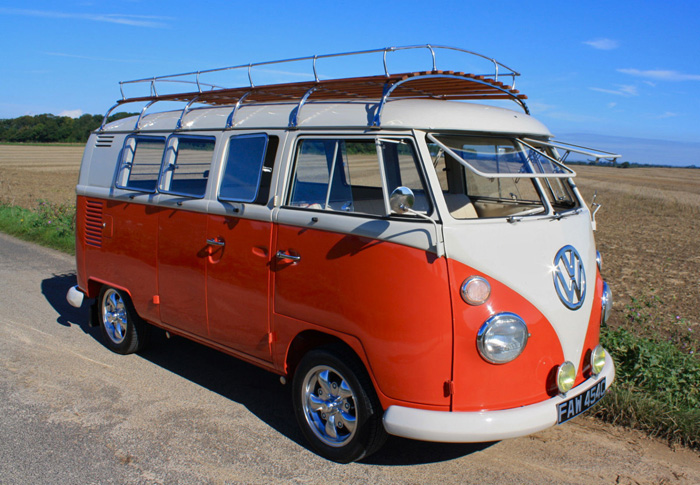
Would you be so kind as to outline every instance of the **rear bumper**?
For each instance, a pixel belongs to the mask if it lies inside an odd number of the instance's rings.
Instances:
[[[615,376],[615,368],[613,360],[608,353],[603,371],[598,376],[593,376],[568,392],[565,396],[559,395],[543,402],[505,410],[473,412],[450,412],[423,410],[399,406],[390,406],[386,411],[384,417],[384,426],[389,434],[417,440],[442,442],[488,442],[527,435],[550,427],[556,424],[558,420],[557,405],[562,402],[587,390],[604,377],[606,381],[606,389],[612,384]]]

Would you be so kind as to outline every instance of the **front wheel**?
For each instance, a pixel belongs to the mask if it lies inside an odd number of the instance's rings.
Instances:
[[[146,343],[148,330],[147,324],[138,317],[128,297],[122,292],[110,287],[103,287],[98,298],[99,310],[99,321],[105,345],[113,351],[122,354],[128,354],[136,352],[142,349]]]
[[[320,349],[309,352],[302,360],[295,373],[293,385],[293,403],[297,420],[305,436],[316,452],[331,460],[342,463],[346,463],[358,460],[378,450],[384,442],[387,436],[382,423],[382,410],[369,378],[355,356],[341,349]]]

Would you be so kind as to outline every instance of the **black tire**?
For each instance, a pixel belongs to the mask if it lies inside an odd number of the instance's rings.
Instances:
[[[342,348],[320,348],[312,351],[305,355],[295,371],[293,385],[293,404],[296,417],[301,430],[313,449],[320,455],[335,462],[347,463],[361,459],[377,451],[384,443],[387,437],[382,421],[383,411],[368,375],[359,360],[351,353]]]
[[[109,349],[117,353],[126,355],[142,350],[148,341],[149,326],[143,320],[138,317],[128,296],[122,291],[103,285],[97,301],[97,312],[104,343]]]

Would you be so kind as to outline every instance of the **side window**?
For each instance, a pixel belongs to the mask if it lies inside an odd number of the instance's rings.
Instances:
[[[219,199],[224,200],[265,204],[268,198],[273,163],[278,142],[277,137],[269,137],[265,134],[236,135],[230,138],[225,159],[225,165],[219,192]]]
[[[405,140],[387,140],[382,142],[382,152],[387,182],[388,194],[401,185],[410,188],[413,192],[415,196],[414,211],[429,213],[431,207],[429,194],[426,191],[419,167],[419,162],[415,151],[412,144]]]
[[[125,142],[116,182],[116,187],[127,189],[148,192],[155,192],[165,144],[165,137],[137,136],[129,136]]]
[[[161,192],[194,197],[204,197],[216,140],[212,137],[180,136],[171,136],[168,141],[163,164],[159,188]]]
[[[416,195],[416,204],[413,209],[420,211],[429,211],[430,203],[417,167],[417,158],[412,144],[399,140],[385,140],[381,141],[383,165],[381,168],[374,139],[301,139],[297,146],[295,170],[288,202],[289,206],[321,210],[327,210],[383,216],[387,214],[388,202],[384,197],[382,171],[386,177],[386,185],[389,194],[397,186],[404,185],[412,189]]]

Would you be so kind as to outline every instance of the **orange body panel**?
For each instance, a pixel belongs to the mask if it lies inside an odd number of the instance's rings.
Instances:
[[[368,359],[368,365],[380,392],[388,397],[404,401],[434,405],[449,405],[450,397],[445,392],[445,383],[450,380],[452,359],[452,319],[445,260],[425,251],[378,240],[311,229],[279,225],[277,249],[302,257],[298,263],[277,262],[275,270],[274,326],[284,325],[278,315],[287,316],[356,337],[362,344]]]
[[[268,341],[269,323],[269,309],[270,251],[272,226],[270,222],[212,215],[208,219],[207,238],[224,242],[226,246],[212,246],[208,257],[207,272],[207,302],[210,338],[226,346],[265,360],[271,360],[270,346]]]
[[[544,401],[557,393],[554,372],[564,359],[559,339],[550,323],[530,302],[503,284],[457,261],[440,258],[424,250],[369,238],[259,221],[130,203],[79,197],[77,234],[78,276],[80,287],[88,291],[88,279],[128,290],[138,313],[148,321],[175,330],[220,349],[285,374],[287,352],[293,339],[305,330],[323,331],[346,342],[364,361],[384,407],[395,404],[426,409],[465,411],[506,409]],[[531,336],[523,353],[511,363],[495,365],[482,360],[476,346],[476,334],[485,320],[500,312],[515,312],[527,322]],[[473,274],[487,278],[493,290],[486,304],[472,307],[460,298],[460,283]],[[600,304],[593,305],[576,384],[589,377],[588,356],[599,340]],[[298,263],[274,258],[277,249],[302,258]],[[603,283],[600,274],[596,275],[594,302],[600,301]],[[222,242],[224,246],[207,244],[207,239]]]
[[[449,260],[451,287],[455,318],[454,411],[473,411],[506,409],[540,402],[557,395],[556,375],[557,367],[564,362],[564,356],[558,336],[550,323],[530,302],[503,284],[481,273],[458,262]],[[491,316],[503,312],[511,312],[517,314],[527,323],[530,337],[522,354],[510,363],[496,365],[486,362],[480,355],[477,348],[477,333],[482,324]],[[460,298],[460,284],[467,278],[474,275],[486,278],[492,286],[491,296],[485,304],[471,307]],[[590,376],[584,368],[583,364],[592,348],[598,345],[600,310],[596,304],[590,318],[583,356],[576,382],[576,386]],[[602,280],[598,274],[596,285],[595,301],[599,301],[602,293]]]
[[[206,267],[209,248],[206,242],[206,234],[207,214],[174,209],[162,209],[159,216],[158,255],[158,294],[160,298],[160,316],[162,322],[196,335],[206,337],[208,333],[206,311]]]
[[[452,297],[455,307],[455,350],[453,411],[472,411],[505,409],[535,403],[549,398],[548,382],[556,384],[550,377],[553,369],[564,361],[563,352],[555,331],[541,313],[525,299],[501,283],[475,270],[455,261],[449,260]],[[503,312],[517,313],[527,324],[531,336],[522,354],[510,363],[496,365],[486,362],[480,355],[477,348],[477,333],[482,324],[491,316]],[[475,275],[485,277],[491,285],[491,297],[484,305],[472,306],[464,302],[460,295],[461,284],[467,278]]]
[[[77,250],[78,260],[85,263],[78,266],[79,284],[84,290],[89,291],[89,280],[105,282],[124,289],[130,294],[136,311],[145,319],[155,322],[159,321],[159,308],[153,302],[152,297],[157,294],[157,271],[158,219],[161,209],[151,206],[115,201],[107,201],[91,198],[77,197]],[[90,216],[85,217],[89,206],[96,207],[101,206],[100,221],[111,219],[112,227],[104,226],[99,231],[90,228]],[[90,297],[97,297],[95,293],[88,293]]]

